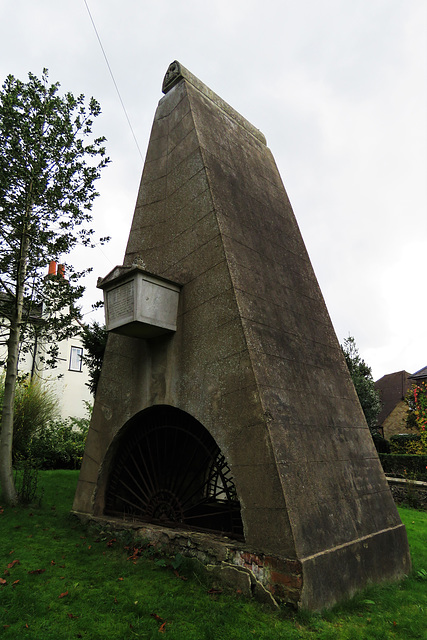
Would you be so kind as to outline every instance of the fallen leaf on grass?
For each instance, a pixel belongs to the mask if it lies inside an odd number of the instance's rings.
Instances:
[[[152,613],[149,615],[154,618],[156,621],[161,622],[163,623],[164,621],[161,617],[156,614]]]
[[[56,565],[56,562],[53,560],[52,559],[50,564],[53,566]]]
[[[47,570],[45,569],[35,569],[37,570],[28,571],[29,574],[41,574],[45,572]]]
[[[107,543],[107,547],[112,547],[115,542],[117,541],[116,538],[114,538],[110,540]]]
[[[15,559],[15,560],[7,565],[7,568],[10,569],[16,564],[18,564],[21,562],[17,559]]]
[[[19,579],[15,580],[12,584],[12,586],[18,585],[17,584],[21,581]]]
[[[138,559],[142,552],[142,549],[138,548],[139,547],[134,547],[133,549],[133,553],[127,558],[132,561],[133,561],[133,564],[136,564],[137,559]],[[129,547],[125,547],[125,550],[129,550]]]
[[[174,570],[174,572],[175,576],[184,581],[187,581],[188,579],[187,577],[181,576],[177,570]]]
[[[166,622],[162,622],[164,623],[159,627],[158,631],[161,633],[165,633],[166,629],[165,626],[166,628]]]
[[[59,599],[63,598],[68,595],[69,591],[68,593],[68,590],[64,592],[59,595]]]
[[[124,578],[123,577],[119,577],[118,580],[119,581],[124,581]]]
[[[3,585],[7,583],[7,582],[4,578],[0,578],[0,585]]]
[[[222,593],[222,589],[218,589],[212,588],[207,592],[209,595],[220,594]]]

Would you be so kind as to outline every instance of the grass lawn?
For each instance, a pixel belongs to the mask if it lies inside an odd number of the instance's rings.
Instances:
[[[137,638],[183,640],[311,639],[370,640],[427,638],[427,513],[401,507],[400,512],[408,531],[414,568],[412,576],[399,584],[370,588],[349,602],[342,604],[323,614],[272,612],[257,603],[240,598],[237,594],[209,593],[210,585],[183,567],[177,576],[171,569],[160,566],[162,562],[146,555],[130,560],[131,551],[124,549],[126,540],[113,540],[110,534],[85,528],[69,515],[78,476],[76,471],[46,471],[40,473],[43,496],[41,507],[0,509],[0,638],[55,640],[82,638],[89,640],[124,640]]]

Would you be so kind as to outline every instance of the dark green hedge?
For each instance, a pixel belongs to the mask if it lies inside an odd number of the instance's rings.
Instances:
[[[427,455],[414,455],[388,454],[380,453],[379,456],[381,462],[385,473],[392,476],[427,481]]]

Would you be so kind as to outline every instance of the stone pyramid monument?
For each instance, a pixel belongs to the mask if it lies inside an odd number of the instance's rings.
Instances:
[[[401,578],[411,570],[406,533],[394,504],[282,181],[263,135],[179,63],[173,62],[165,75],[162,98],[156,112],[124,262],[99,282],[105,296],[107,327],[110,332],[74,505],[75,513],[138,526],[186,541],[187,549],[209,549],[211,563],[215,540],[218,565],[248,573],[251,581],[277,599],[314,610],[344,599],[369,583]]]

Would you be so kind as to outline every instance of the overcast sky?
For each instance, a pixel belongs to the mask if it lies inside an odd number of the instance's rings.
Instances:
[[[291,201],[340,343],[350,334],[354,336],[362,356],[373,369],[374,379],[403,368],[412,373],[427,365],[427,2],[423,0],[226,0],[150,0],[86,0],[141,150],[144,157],[154,115],[160,97],[163,77],[170,62],[177,59],[265,134]],[[108,153],[112,161],[98,184],[100,195],[94,208],[94,224],[97,234],[113,236],[109,245],[76,256],[76,267],[93,264],[94,276],[87,279],[83,311],[89,312],[91,303],[102,297],[95,287],[97,279],[122,262],[140,179],[143,162],[125,116],[84,0],[15,0],[0,7],[2,34],[0,42],[0,81],[11,73],[25,82],[29,70],[39,76],[47,66],[51,82],[60,81],[63,90],[98,98],[103,112],[97,121],[97,132],[106,136]]]

